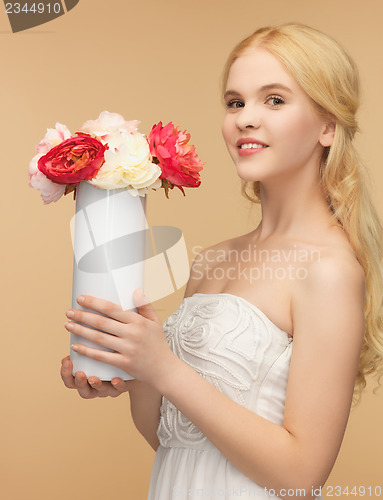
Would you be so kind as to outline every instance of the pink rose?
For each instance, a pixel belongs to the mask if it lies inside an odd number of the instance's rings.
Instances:
[[[108,136],[110,134],[117,130],[124,130],[127,132],[136,132],[140,122],[136,120],[125,121],[124,117],[117,113],[111,113],[107,111],[102,111],[97,120],[89,120],[84,123],[81,128],[82,131],[91,135],[99,137],[105,142],[107,142]]]
[[[43,173],[38,170],[38,160],[41,158],[42,154],[38,154],[31,160],[28,171],[29,179],[29,186],[34,188],[40,191],[41,196],[45,204],[58,201],[65,192],[65,185],[61,185],[53,182],[46,177]]]
[[[38,160],[38,169],[50,180],[58,184],[73,184],[77,185],[80,181],[93,179],[104,162],[104,153],[107,148],[101,142],[87,134],[77,132],[76,137],[72,137],[62,142],[50,150]]]
[[[197,187],[201,184],[199,172],[203,169],[204,163],[199,160],[194,146],[188,143],[190,139],[190,134],[178,130],[170,121],[164,128],[161,121],[158,124],[154,125],[149,135],[148,139],[150,150],[155,162],[159,165],[162,171],[160,178],[168,198],[168,189],[172,189],[176,186],[185,194],[182,186],[187,187]]]
[[[71,134],[68,128],[64,125],[58,122],[57,122],[54,129],[48,129],[44,137],[36,147],[36,151],[41,155],[45,154],[51,149],[59,144],[65,140],[70,138]]]

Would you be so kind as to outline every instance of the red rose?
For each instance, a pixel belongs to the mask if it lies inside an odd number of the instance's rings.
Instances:
[[[104,162],[104,153],[107,148],[101,142],[87,134],[83,133],[76,133],[77,137],[72,137],[62,142],[54,147],[38,160],[38,169],[50,180],[58,184],[77,184],[83,180],[90,180],[95,176]]]
[[[204,163],[199,160],[194,146],[188,143],[190,139],[190,133],[182,132],[175,128],[171,121],[164,128],[161,121],[158,124],[154,125],[149,135],[148,140],[152,155],[162,170],[160,178],[168,198],[168,188],[172,189],[176,186],[185,194],[181,186],[188,187],[197,187],[201,184],[199,172],[202,170]]]

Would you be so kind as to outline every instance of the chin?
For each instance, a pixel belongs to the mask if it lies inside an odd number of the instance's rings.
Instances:
[[[237,167],[237,174],[240,179],[247,182],[253,182],[260,181],[261,179],[259,175],[254,175],[254,171],[250,172],[245,170],[245,169]]]

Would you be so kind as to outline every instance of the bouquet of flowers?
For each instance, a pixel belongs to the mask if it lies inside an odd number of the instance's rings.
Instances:
[[[165,126],[160,122],[152,127],[148,137],[138,132],[138,120],[126,121],[120,114],[103,111],[96,120],[86,121],[73,137],[65,125],[57,122],[54,129],[48,129],[46,135],[36,147],[37,153],[30,162],[29,171],[30,186],[39,190],[45,204],[58,201],[63,195],[73,192],[76,201],[75,226],[73,241],[74,258],[73,273],[72,307],[83,309],[76,300],[79,295],[90,294],[118,304],[125,309],[135,309],[132,296],[136,288],[144,288],[144,267],[150,278],[149,295],[152,301],[168,295],[174,291],[172,275],[178,289],[188,280],[188,257],[182,233],[179,229],[168,226],[157,226],[153,232],[153,240],[158,242],[159,253],[150,252],[147,235],[148,227],[145,216],[146,196],[149,190],[163,188],[168,199],[170,190],[177,186],[185,196],[183,187],[198,187],[200,183],[199,173],[203,167],[193,145],[189,144],[190,134],[181,131],[170,122]],[[103,380],[110,380],[114,377],[129,379],[130,375],[117,368],[82,356],[72,351],[73,372],[84,371],[88,377],[94,375]],[[71,333],[71,343],[81,343],[100,349],[105,349]]]
[[[150,189],[164,188],[167,199],[169,190],[178,187],[185,196],[183,187],[198,187],[200,183],[200,173],[204,164],[199,160],[194,146],[189,144],[190,134],[181,131],[170,122],[164,127],[161,122],[154,125],[148,137],[138,132],[138,120],[126,121],[120,114],[103,111],[96,120],[87,120],[73,137],[65,125],[57,122],[54,129],[48,129],[46,135],[36,147],[37,155],[30,161],[29,172],[30,186],[39,190],[45,205],[53,202],[73,191],[75,200],[77,186],[82,180],[102,189],[118,189],[125,188],[134,196],[145,196]]]

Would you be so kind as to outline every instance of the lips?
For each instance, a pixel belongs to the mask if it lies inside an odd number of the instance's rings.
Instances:
[[[239,156],[247,156],[255,154],[265,150],[269,147],[268,145],[263,142],[253,138],[242,138],[237,141],[236,145],[238,149]]]

